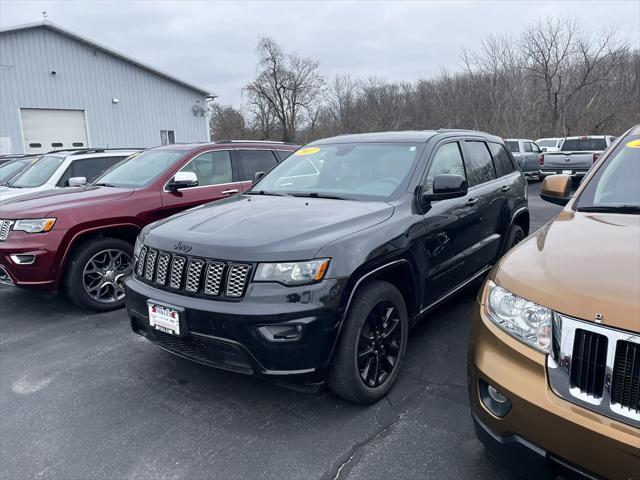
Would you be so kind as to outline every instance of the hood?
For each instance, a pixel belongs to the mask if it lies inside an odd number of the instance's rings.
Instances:
[[[130,196],[135,191],[131,189],[91,186],[85,187],[71,187],[37,191],[5,200],[4,193],[0,193],[0,218],[32,218],[49,215],[64,209],[70,209],[98,204],[106,206],[107,202]]]
[[[321,247],[340,238],[385,221],[393,213],[393,206],[383,202],[368,202],[294,197],[256,196],[239,196],[193,209],[174,216],[168,221],[162,221],[154,225],[145,236],[144,244],[164,250],[176,251],[175,246],[180,242],[190,255],[237,261],[280,261],[312,259]]]
[[[11,188],[7,186],[2,186],[0,189],[0,202],[4,203],[5,202],[11,199],[30,194],[39,191],[34,188]]]
[[[593,321],[598,313],[604,316],[601,324],[640,333],[640,215],[586,213],[563,211],[556,219],[535,233],[508,254],[501,262],[496,270],[495,279],[498,284],[520,296],[564,314],[587,321]]]

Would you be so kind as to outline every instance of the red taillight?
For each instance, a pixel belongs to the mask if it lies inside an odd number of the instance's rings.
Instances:
[[[599,153],[594,153],[593,156],[593,163],[597,163],[596,162],[599,158],[601,154]]]
[[[540,154],[539,157],[539,165],[543,166],[544,164],[544,154]]]

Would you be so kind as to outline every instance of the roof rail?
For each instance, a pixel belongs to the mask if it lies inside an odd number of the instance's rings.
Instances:
[[[219,144],[240,143],[265,143],[272,144],[293,145],[297,144],[290,142],[279,141],[265,140],[236,140],[227,139],[223,140],[218,140],[213,143]]]
[[[49,154],[67,152],[71,155],[78,155],[92,153],[98,153],[108,151],[133,150],[145,150],[145,147],[120,147],[116,148],[77,148],[59,149],[51,150],[44,153]]]

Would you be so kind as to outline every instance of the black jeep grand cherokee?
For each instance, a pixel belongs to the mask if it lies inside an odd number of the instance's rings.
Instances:
[[[387,393],[396,379],[405,353],[410,326],[436,305],[490,269],[500,255],[528,234],[529,222],[525,178],[499,138],[474,131],[440,130],[349,135],[316,141],[290,156],[243,194],[185,212],[144,228],[136,244],[133,276],[126,281],[126,302],[133,330],[167,351],[205,364],[234,371],[315,383],[324,380],[338,396],[359,403],[375,402]]]

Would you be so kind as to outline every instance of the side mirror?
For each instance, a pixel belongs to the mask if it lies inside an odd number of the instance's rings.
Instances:
[[[198,180],[196,174],[193,172],[178,172],[171,181],[167,184],[167,188],[171,191],[177,191],[184,188],[194,187],[198,185]]]
[[[85,186],[87,183],[86,177],[72,177],[67,181],[69,187],[78,187]]]
[[[547,147],[542,147],[541,150],[541,152],[545,152],[547,151]]]
[[[259,180],[265,176],[265,172],[263,171],[259,171],[254,174],[253,184],[256,184]]]
[[[434,177],[433,182],[433,193],[427,194],[423,196],[426,201],[440,200],[461,197],[467,195],[468,191],[467,183],[465,178],[459,175],[449,174],[441,174]]]
[[[567,175],[559,175],[551,175],[544,178],[541,188],[540,196],[543,200],[562,206],[566,205],[570,199],[571,177]]]

